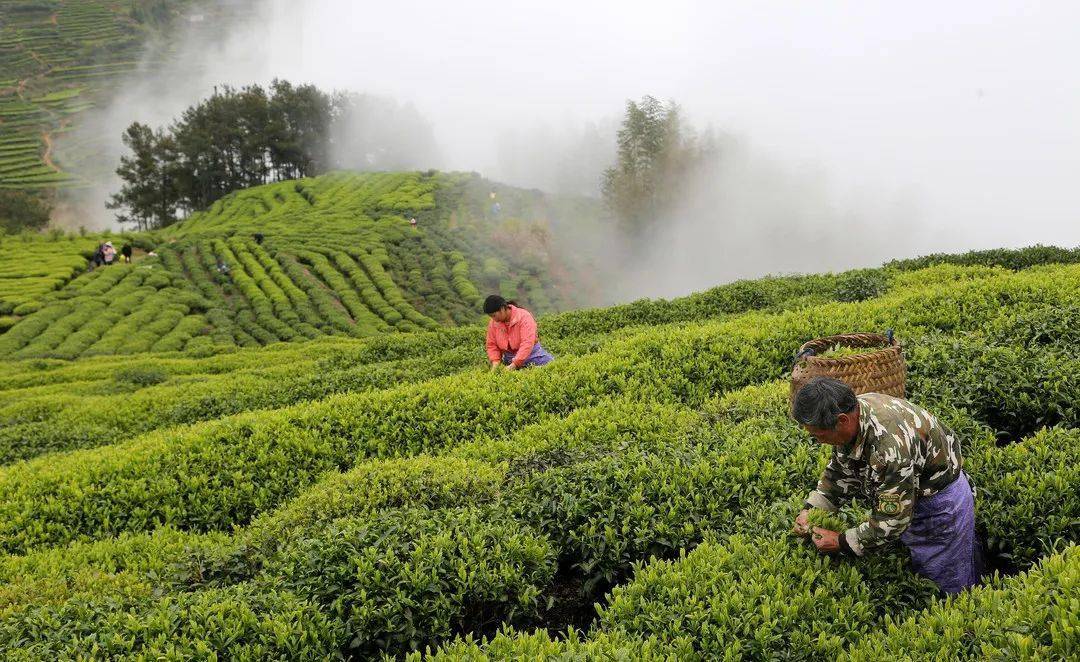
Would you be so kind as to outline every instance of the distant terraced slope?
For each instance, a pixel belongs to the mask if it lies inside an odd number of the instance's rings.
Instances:
[[[0,358],[72,357],[174,351],[202,352],[332,336],[366,337],[390,332],[432,329],[478,322],[482,291],[501,291],[541,314],[570,307],[551,275],[563,270],[544,249],[545,224],[530,219],[544,203],[541,195],[497,186],[474,175],[431,173],[335,173],[317,178],[269,185],[229,195],[208,210],[165,230],[116,239],[156,248],[157,256],[137,259],[133,264],[105,267],[78,277],[62,288],[29,300],[20,299],[0,341]],[[488,197],[494,186],[504,207],[499,218],[489,218]]]
[[[0,0],[0,189],[38,190],[80,185],[80,180],[71,172],[99,152],[94,145],[65,145],[66,162],[58,164],[55,154],[55,141],[72,128],[80,113],[106,100],[119,78],[143,66],[155,66],[150,62],[142,62],[146,37],[157,30],[152,24],[177,18],[178,12],[192,3],[187,0],[169,2],[166,17],[146,9],[156,4],[137,0],[116,2],[109,0]]]

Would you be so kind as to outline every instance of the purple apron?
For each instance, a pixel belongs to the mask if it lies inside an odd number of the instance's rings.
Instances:
[[[914,569],[918,574],[933,580],[945,594],[956,594],[977,584],[981,575],[981,549],[975,533],[973,492],[966,474],[961,472],[957,479],[940,492],[916,501],[912,523],[901,535],[901,541],[909,548]]]
[[[554,356],[542,348],[538,341],[534,346],[529,356],[522,365],[522,367],[542,366],[547,364],[554,360]],[[502,363],[509,366],[517,352],[502,352]]]

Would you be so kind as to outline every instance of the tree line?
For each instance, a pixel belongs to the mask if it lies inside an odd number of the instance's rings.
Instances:
[[[416,165],[410,153],[433,159],[433,136],[425,121],[413,109],[376,96],[341,93],[328,94],[311,85],[297,85],[276,79],[267,89],[255,84],[241,88],[220,87],[208,98],[187,109],[170,127],[156,129],[136,121],[125,130],[122,140],[131,153],[122,158],[117,172],[123,184],[109,204],[120,222],[133,224],[140,230],[166,226],[198,210],[204,209],[232,191],[269,183],[318,175],[334,168],[378,169]]]
[[[616,163],[605,171],[602,178],[601,191],[609,211],[620,225],[627,239],[640,238],[667,214],[675,210],[681,197],[689,187],[691,178],[716,161],[719,155],[717,141],[711,130],[707,129],[699,136],[684,120],[680,106],[672,101],[665,104],[651,96],[645,96],[640,101],[628,100],[622,123],[617,133],[617,150]]]
[[[123,184],[108,206],[118,212],[118,220],[143,230],[166,226],[210,205],[232,191],[284,180],[314,176],[335,168],[370,170],[428,167],[439,158],[430,126],[414,109],[377,96],[338,93],[328,94],[315,87],[276,80],[266,89],[258,85],[219,88],[208,98],[187,109],[170,127],[156,129],[136,121],[122,135],[130,154],[123,157],[117,172]],[[719,147],[710,129],[699,134],[686,124],[680,106],[645,95],[640,101],[627,100],[623,119],[616,136],[616,161],[602,174],[601,195],[626,240],[642,238],[676,208],[694,176],[716,161]]]
[[[276,79],[267,90],[256,84],[236,90],[230,87],[217,88],[211,97],[186,110],[170,128],[157,130],[136,121],[126,129],[122,140],[132,153],[122,158],[117,173],[124,183],[108,207],[121,210],[118,219],[144,229],[164,226],[193,211],[203,209],[230,192],[242,188],[311,175],[325,167],[327,136],[334,118],[341,113],[344,99],[332,97],[309,85],[296,86]]]

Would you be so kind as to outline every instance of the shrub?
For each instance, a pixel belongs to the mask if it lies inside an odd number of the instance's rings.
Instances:
[[[866,269],[846,272],[837,277],[834,295],[837,301],[852,302],[861,301],[879,296],[887,290],[887,283],[884,274],[879,270]]]
[[[548,542],[515,523],[488,523],[480,510],[443,511],[410,510],[382,512],[377,518],[346,518],[335,521],[319,535],[285,540],[279,553],[267,562],[264,572],[277,582],[327,607],[330,613],[346,623],[351,654],[369,657],[381,651],[396,653],[417,649],[461,631],[484,628],[536,612],[541,591],[554,574],[554,558]]]
[[[855,661],[952,659],[957,660],[1016,659],[1075,659],[1080,652],[1077,635],[1080,619],[1076,605],[1076,588],[1080,579],[1080,548],[1074,545],[1043,561],[1029,572],[1013,577],[995,580],[993,585],[969,591],[918,614],[901,619],[890,619],[882,630],[854,642],[842,659]]]
[[[163,383],[169,379],[169,375],[164,369],[155,367],[133,367],[129,368],[122,368],[114,374],[115,381],[129,383],[140,387],[144,387]]]
[[[873,633],[884,610],[878,602],[874,581],[905,582],[911,589],[911,607],[929,604],[937,589],[910,576],[902,564],[892,565],[898,572],[892,577],[865,577],[855,564],[835,562],[805,545],[781,538],[757,538],[735,535],[722,543],[706,543],[675,561],[657,561],[638,567],[633,583],[614,589],[607,605],[599,609],[599,630],[641,638],[653,636],[677,650],[679,659],[763,659],[782,655],[786,658],[812,660],[838,656],[846,644]]]
[[[260,586],[249,585],[155,598],[148,590],[133,590],[126,594],[101,597],[89,592],[56,605],[35,605],[0,619],[0,646],[8,660],[74,659],[85,657],[146,659],[207,657],[243,660],[289,659],[318,660],[334,655],[341,645],[341,628],[314,606],[291,595]],[[35,630],[43,634],[27,641],[26,632]]]

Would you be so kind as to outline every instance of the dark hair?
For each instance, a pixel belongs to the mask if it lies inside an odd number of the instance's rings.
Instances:
[[[859,404],[853,389],[845,383],[829,377],[814,377],[799,389],[795,397],[792,409],[793,417],[802,424],[822,429],[833,429],[837,425],[838,417],[841,413],[851,413]]]
[[[490,315],[503,309],[510,305],[517,306],[516,302],[512,300],[505,300],[502,296],[495,294],[491,294],[485,300],[483,306],[484,313]]]

